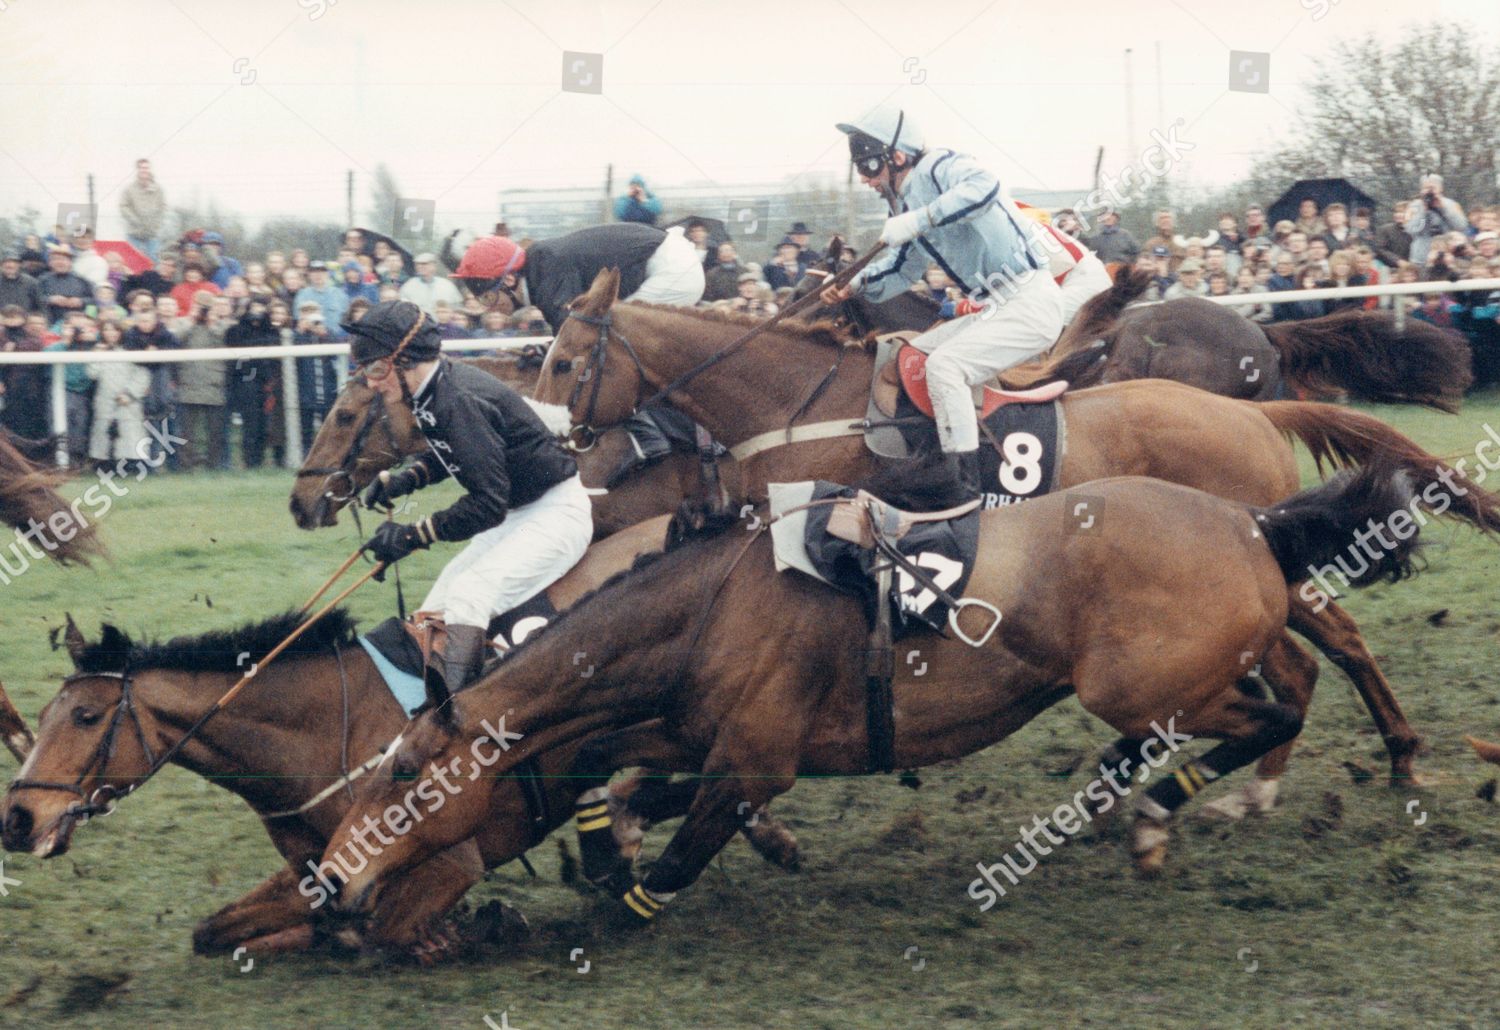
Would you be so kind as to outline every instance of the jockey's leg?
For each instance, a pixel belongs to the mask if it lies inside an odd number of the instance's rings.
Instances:
[[[684,306],[696,304],[702,297],[706,286],[703,266],[698,258],[696,248],[685,237],[679,227],[668,231],[665,239],[647,261],[645,279],[639,289],[625,299]]]
[[[1105,266],[1094,254],[1086,252],[1083,258],[1069,271],[1060,288],[1063,301],[1063,325],[1070,324],[1084,304],[1093,297],[1111,288],[1113,284]]]
[[[556,485],[534,501],[512,510],[501,525],[477,535],[439,578],[423,604],[423,609],[442,611],[449,635],[445,679],[450,690],[462,689],[452,681],[455,674],[465,684],[482,663],[484,631],[493,617],[509,611],[547,588],[576,564],[587,548],[593,533],[591,501],[578,476]]]

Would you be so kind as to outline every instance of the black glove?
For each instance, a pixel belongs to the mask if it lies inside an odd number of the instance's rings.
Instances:
[[[373,509],[379,507],[390,508],[396,499],[414,492],[419,486],[419,474],[414,468],[395,473],[383,470],[367,489],[363,498],[364,506]]]
[[[381,524],[375,533],[364,546],[363,550],[370,552],[377,561],[393,564],[418,549],[426,549],[432,541],[416,526],[387,521]]]

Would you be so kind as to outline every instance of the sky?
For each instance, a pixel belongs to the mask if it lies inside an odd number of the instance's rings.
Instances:
[[[404,195],[433,201],[440,225],[484,227],[504,190],[602,185],[612,162],[617,185],[637,171],[659,186],[707,182],[733,196],[735,184],[774,182],[790,176],[842,184],[848,153],[834,126],[880,103],[898,103],[924,130],[928,142],[973,153],[1014,189],[1070,190],[1090,184],[1097,148],[1109,173],[1137,164],[1155,129],[1182,141],[1171,175],[1199,186],[1230,182],[1247,172],[1252,155],[1284,140],[1315,59],[1340,40],[1369,31],[1392,41],[1418,20],[1457,21],[1500,43],[1500,4],[1487,0],[1421,3],[1372,0],[1077,0],[1070,4],[959,0],[936,4],[879,0],[756,0],[487,0],[416,3],[387,0],[131,0],[0,0],[0,78],[7,100],[0,121],[0,214],[31,204],[45,212],[86,199],[85,176],[95,174],[102,238],[119,235],[118,197],[138,157],[150,157],[170,201],[213,201],[255,222],[284,214],[343,222],[346,172],[355,173],[357,212],[368,208],[370,176],[382,161],[393,171]]]

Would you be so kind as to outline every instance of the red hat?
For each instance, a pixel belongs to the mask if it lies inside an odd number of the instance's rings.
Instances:
[[[526,256],[525,251],[511,239],[498,236],[486,236],[475,241],[466,250],[458,268],[454,273],[454,278],[483,279],[494,279],[517,272],[524,267]]]

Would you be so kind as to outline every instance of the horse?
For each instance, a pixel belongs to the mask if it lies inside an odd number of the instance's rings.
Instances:
[[[928,660],[925,670],[894,669],[894,763],[908,769],[959,758],[996,743],[1069,694],[1122,735],[1114,754],[1139,753],[1157,767],[1188,739],[1211,738],[1220,743],[1156,781],[1136,803],[1130,848],[1138,871],[1149,876],[1164,868],[1171,817],[1197,790],[1297,736],[1305,713],[1311,663],[1286,650],[1287,588],[1346,549],[1355,530],[1419,504],[1413,479],[1390,464],[1379,462],[1264,507],[1241,504],[1160,480],[1124,476],[1090,484],[1105,517],[1093,532],[1070,531],[1068,501],[1059,494],[981,513],[977,560],[963,594],[994,604],[1003,617],[978,646],[926,629],[905,639]],[[685,543],[637,563],[524,644],[484,679],[455,696],[434,682],[427,709],[396,740],[329,841],[323,864],[339,871],[340,883],[329,882],[336,911],[349,916],[367,912],[393,876],[473,834],[487,816],[492,779],[463,781],[436,806],[414,804],[443,772],[463,769],[470,754],[504,745],[490,776],[601,727],[613,733],[610,768],[655,761],[665,746],[701,757],[704,778],[686,819],[644,878],[619,896],[646,921],[696,879],[750,811],[793,787],[799,775],[862,775],[878,764],[867,721],[868,625],[865,602],[804,575],[775,572],[770,534],[729,515]],[[1381,552],[1356,581],[1397,580],[1411,573],[1416,531]],[[390,830],[366,862],[354,843],[371,821]],[[1270,670],[1274,701],[1245,680],[1247,658]],[[582,651],[591,673],[581,677],[571,659]],[[634,724],[660,718],[660,728],[643,733]],[[1079,792],[1074,799],[1082,818],[1093,819]]]
[[[349,788],[408,721],[355,635],[352,620],[340,608],[313,626],[175,756],[172,761],[241,796],[259,816],[286,865],[252,891],[198,924],[192,939],[198,954],[223,954],[242,946],[256,953],[306,949],[318,940],[307,893],[298,889],[354,795]],[[76,668],[41,714],[35,744],[0,807],[0,840],[6,849],[51,858],[67,853],[77,824],[96,808],[97,790],[113,798],[136,788],[152,766],[244,672],[242,654],[258,660],[300,623],[297,615],[286,615],[231,631],[149,645],[135,643],[112,626],[89,645],[70,619],[65,639]],[[474,838],[419,868],[385,901],[362,937],[343,941],[431,961],[453,946],[441,925],[451,907],[486,870],[513,861],[572,814],[573,789],[564,775],[577,749],[567,748],[542,760],[529,788],[514,776],[494,792],[491,824]],[[665,540],[666,517],[592,547],[580,564],[548,591],[553,604],[563,609]],[[761,819],[746,837],[768,859],[793,869],[797,842],[778,824]],[[656,820],[684,815],[692,793],[691,780],[627,803]],[[665,771],[697,772],[665,761]]]
[[[308,530],[336,525],[339,512],[352,502],[378,473],[428,449],[410,410],[403,405],[389,406],[359,377],[351,377],[323,422],[296,476],[288,507],[298,527]],[[595,542],[652,518],[672,512],[686,498],[702,497],[723,504],[738,491],[737,470],[728,456],[709,457],[680,448],[644,466],[628,429],[621,427],[601,434],[591,448],[575,453],[581,477],[592,495]],[[524,394],[532,392],[539,374],[539,364],[528,358],[491,357],[467,360]],[[554,426],[562,436],[568,426]]]
[[[104,556],[106,550],[97,535],[95,525],[82,517],[56,490],[68,477],[65,472],[45,468],[37,463],[44,459],[48,444],[42,441],[27,441],[6,431],[0,438],[0,522],[19,530],[27,530],[37,525],[46,526],[51,519],[61,516],[74,533],[67,537],[55,530],[47,534],[45,554],[62,565],[77,563],[87,565],[95,558]]]
[[[1047,353],[1002,372],[1000,380],[1007,388],[1020,389],[1065,377],[1077,388],[1147,378],[1170,379],[1233,398],[1268,400],[1281,397],[1289,387],[1321,397],[1345,392],[1360,400],[1426,405],[1453,413],[1473,380],[1468,349],[1461,334],[1413,319],[1399,329],[1391,313],[1353,309],[1311,319],[1259,325],[1223,305],[1200,298],[1178,298],[1155,304],[1129,307],[1150,286],[1151,274],[1126,266],[1116,272],[1113,287],[1090,299]],[[876,305],[857,296],[833,310],[820,307],[812,317],[840,317],[858,333],[929,329],[937,319],[937,307],[926,295],[902,294]],[[822,285],[829,276],[848,264],[850,253],[836,236],[824,257],[811,266],[797,288],[798,297]]]
[[[766,482],[821,478],[847,483],[866,478],[881,466],[852,426],[864,418],[875,361],[868,346],[848,340],[831,324],[780,324],[725,358],[723,349],[758,323],[742,315],[617,302],[618,278],[603,271],[556,335],[536,391],[538,401],[568,404],[575,424],[584,427],[618,424],[653,390],[703,426],[737,458],[743,489],[751,501],[763,499]],[[1290,440],[1293,436],[1307,446],[1321,467],[1351,467],[1384,455],[1397,462],[1424,488],[1466,476],[1377,419],[1338,406],[1289,401],[1255,403],[1221,397],[1176,382],[1140,380],[1064,393],[1060,401],[1068,443],[1059,460],[1057,489],[1067,490],[1092,480],[1133,473],[1179,483],[1241,503],[1268,504],[1295,491],[1299,479]],[[1393,784],[1411,782],[1418,737],[1408,723],[1353,620],[1335,603],[1318,606],[1291,590],[1291,625],[1352,678],[1387,745]],[[1270,810],[1290,749],[1271,754],[1241,800],[1224,799],[1224,815]],[[1469,484],[1448,513],[1489,532],[1500,528],[1500,499]],[[817,438],[787,443],[792,421],[821,428]],[[809,403],[810,382],[822,385]]]

